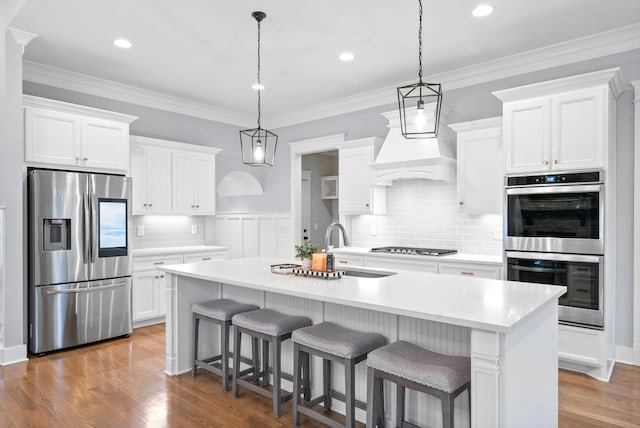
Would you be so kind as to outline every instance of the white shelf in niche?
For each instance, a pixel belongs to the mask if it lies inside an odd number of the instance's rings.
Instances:
[[[321,199],[338,199],[339,192],[338,183],[338,176],[322,176],[321,179]]]

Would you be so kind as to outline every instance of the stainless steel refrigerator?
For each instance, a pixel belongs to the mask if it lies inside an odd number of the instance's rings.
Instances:
[[[130,241],[131,217],[131,178],[112,175],[35,169],[28,172],[28,227],[29,277],[28,281],[29,309],[28,340],[30,353],[37,354],[132,333],[131,310],[131,258]]]

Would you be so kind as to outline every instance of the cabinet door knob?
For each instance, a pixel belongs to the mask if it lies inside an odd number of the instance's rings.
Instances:
[[[196,205],[196,208],[199,208],[199,205]]]
[[[366,203],[365,206],[368,207],[371,205],[368,203]]]
[[[472,276],[475,274],[472,272],[467,272],[463,271],[459,273],[462,275],[468,276]]]
[[[149,207],[152,207],[152,204],[148,204]]]
[[[83,159],[84,162],[88,161],[88,159],[89,158],[85,157]]]
[[[74,159],[77,161],[80,161],[81,159],[82,158],[78,156]]]
[[[460,201],[457,203],[461,206],[464,205],[464,201],[460,200],[462,201]]]
[[[144,203],[143,206],[146,207],[149,205],[146,203]]]
[[[557,159],[553,161],[553,164],[558,164],[558,160]]]
[[[192,203],[191,208],[195,208],[195,207]]]
[[[549,161],[548,160],[544,160],[543,163],[543,165],[548,165],[549,163]]]

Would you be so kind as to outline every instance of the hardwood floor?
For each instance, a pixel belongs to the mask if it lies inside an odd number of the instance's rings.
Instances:
[[[188,374],[171,378],[164,374],[164,325],[157,325],[136,330],[130,338],[124,338],[32,359],[28,362],[0,368],[0,427],[142,427],[291,427],[290,402],[284,405],[282,418],[276,419],[272,416],[270,399],[244,390],[238,400],[234,399],[231,393],[222,393],[219,378],[205,371],[195,378]],[[559,393],[559,427],[640,427],[640,367],[617,364],[610,384],[603,383],[582,375],[561,370]],[[318,427],[322,425],[303,416],[303,427]],[[334,415],[335,420],[341,420],[341,415]]]

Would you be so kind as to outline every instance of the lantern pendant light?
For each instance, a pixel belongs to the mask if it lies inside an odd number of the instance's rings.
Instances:
[[[265,12],[258,11],[254,11],[251,16],[257,21],[258,29],[258,33],[257,44],[258,48],[257,63],[257,80],[258,104],[257,128],[242,130],[240,134],[242,157],[243,163],[250,166],[273,166],[274,162],[278,136],[272,132],[261,127],[261,92],[262,88],[260,76],[261,69],[260,56],[260,28],[261,22],[266,16]]]
[[[418,34],[419,54],[418,58],[419,62],[418,83],[404,86],[397,88],[398,101],[400,117],[401,131],[403,136],[408,139],[427,138],[437,137],[440,119],[442,100],[442,91],[441,84],[422,82],[422,0],[419,0],[419,30]]]

